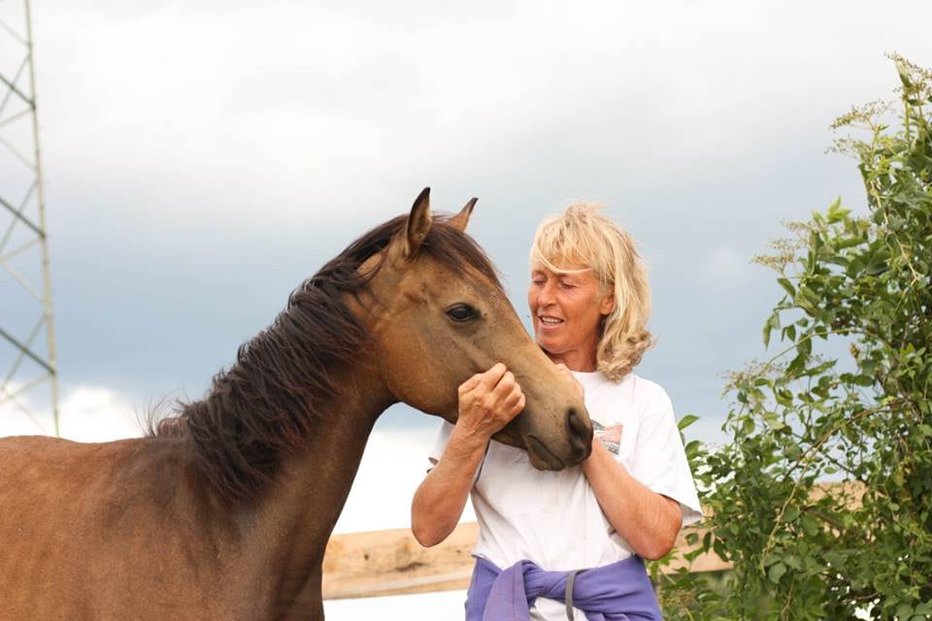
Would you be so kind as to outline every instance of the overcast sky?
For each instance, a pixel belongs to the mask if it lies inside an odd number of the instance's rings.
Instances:
[[[725,373],[765,354],[759,334],[769,309],[781,294],[770,271],[749,262],[782,232],[781,221],[805,218],[840,195],[848,206],[863,211],[864,201],[854,161],[825,152],[833,140],[828,124],[852,105],[890,96],[897,79],[885,52],[898,51],[919,64],[932,67],[932,3],[912,2],[540,2],[105,2],[47,0],[33,3],[39,108],[65,436],[88,441],[138,434],[134,416],[157,401],[201,397],[214,373],[232,362],[237,346],[264,327],[283,306],[290,290],[365,230],[408,209],[422,187],[431,185],[434,210],[455,211],[472,195],[480,199],[469,230],[501,270],[520,315],[526,319],[527,249],[537,223],[575,199],[597,200],[638,238],[651,270],[655,307],[651,328],[659,340],[637,371],[667,388],[679,413],[702,416],[689,435],[715,442],[730,399],[721,396]],[[436,421],[402,408],[392,408],[379,423],[338,531],[406,527],[410,497],[422,473]],[[0,409],[0,435],[43,431],[20,415]],[[333,608],[331,619],[363,617],[362,609]],[[19,321],[7,305],[1,323]],[[4,371],[14,354],[0,347]],[[19,3],[0,0],[3,12]],[[0,183],[13,173],[0,167]]]

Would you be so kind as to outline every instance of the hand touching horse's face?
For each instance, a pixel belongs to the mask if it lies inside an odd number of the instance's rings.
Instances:
[[[547,358],[526,332],[486,258],[463,232],[475,200],[469,202],[460,214],[448,220],[436,220],[431,217],[426,189],[414,204],[405,229],[365,270],[381,262],[370,284],[374,302],[370,324],[383,381],[396,398],[416,408],[454,422],[457,417],[457,388],[464,380],[502,361],[514,374],[526,397],[526,409],[496,436],[497,440],[528,450],[532,463],[539,469],[556,470],[579,463],[589,455],[592,430],[578,387]]]

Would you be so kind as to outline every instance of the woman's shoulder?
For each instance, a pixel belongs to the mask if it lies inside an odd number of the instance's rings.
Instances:
[[[665,389],[658,383],[631,372],[616,380],[610,379],[600,372],[582,374],[578,373],[574,374],[583,386],[587,394],[597,395],[601,398],[629,404],[638,410],[648,410],[665,409],[670,407],[670,399]]]
[[[619,391],[627,391],[640,398],[659,398],[663,399],[667,398],[667,394],[664,388],[658,383],[634,373],[630,372],[621,378],[616,380],[611,380],[601,373],[595,373],[587,374],[587,380],[591,383],[596,383],[604,387]]]
[[[658,396],[667,397],[666,390],[659,383],[630,372],[624,379],[630,378],[633,390],[648,396]]]
[[[636,408],[644,413],[672,410],[672,402],[666,390],[659,383],[630,372],[618,384],[625,384],[630,392],[630,396]]]
[[[626,404],[630,412],[642,420],[658,416],[663,417],[673,414],[673,404],[666,390],[658,383],[640,376],[634,373],[629,373],[622,378],[613,382],[606,379],[612,386],[608,391],[614,402]]]

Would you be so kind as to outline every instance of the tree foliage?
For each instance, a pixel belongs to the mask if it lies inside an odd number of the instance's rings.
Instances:
[[[735,400],[724,426],[732,441],[717,450],[692,447],[693,466],[704,492],[704,505],[714,513],[703,547],[734,564],[726,588],[718,588],[684,572],[661,586],[669,619],[932,619],[932,189],[932,72],[892,55],[900,80],[897,102],[860,107],[838,119],[834,128],[859,134],[838,139],[836,149],[856,157],[867,195],[868,215],[856,216],[837,201],[807,222],[793,224],[794,239],[775,244],[776,254],[758,259],[776,270],[782,296],[765,322],[762,339],[775,355],[734,374],[728,387]]]

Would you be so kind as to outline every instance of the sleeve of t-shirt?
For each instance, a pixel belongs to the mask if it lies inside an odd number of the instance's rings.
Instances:
[[[632,463],[632,475],[651,490],[679,502],[683,513],[683,526],[701,520],[701,509],[696,488],[676,423],[672,403],[664,390],[658,386],[655,394],[651,394],[642,411]]]
[[[443,454],[449,441],[454,426],[447,421],[443,420],[438,430],[434,445],[428,457],[429,461],[428,472],[436,466]]]

